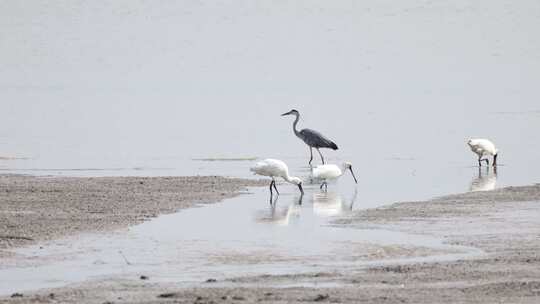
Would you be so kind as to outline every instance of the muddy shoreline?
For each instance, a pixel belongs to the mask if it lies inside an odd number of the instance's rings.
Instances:
[[[336,219],[332,224],[350,229],[386,229],[433,236],[444,239],[445,243],[479,248],[484,254],[474,258],[443,262],[410,262],[361,267],[352,263],[337,267],[332,271],[311,273],[233,277],[223,280],[202,282],[196,287],[184,288],[172,283],[159,283],[148,280],[121,280],[113,278],[99,281],[90,281],[61,288],[42,290],[20,296],[5,297],[0,303],[55,303],[247,303],[452,303],[540,303],[540,184],[529,186],[509,187],[487,192],[472,192],[441,197],[426,201],[398,203],[380,208],[357,211],[346,217]],[[112,184],[112,188],[134,184],[135,188],[140,178],[128,178],[120,184]],[[213,198],[222,196],[224,191],[212,192]],[[174,188],[178,186],[176,181],[167,186]],[[156,180],[148,183],[156,182],[155,187],[164,181]]]
[[[11,248],[72,235],[83,232],[97,232],[108,231],[136,224],[162,214],[172,213],[181,209],[193,207],[198,204],[213,203],[233,196],[248,186],[259,186],[267,183],[262,181],[211,176],[177,177],[97,177],[89,178],[67,177],[39,177],[20,175],[0,175],[0,258],[2,254],[2,249]]]

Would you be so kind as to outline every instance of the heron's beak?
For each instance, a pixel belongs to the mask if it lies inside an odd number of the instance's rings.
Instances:
[[[304,195],[304,191],[303,190],[301,182],[299,185],[298,183],[298,187],[301,193],[301,195]]]
[[[288,112],[280,115],[283,116],[290,115],[292,111],[290,111]]]
[[[350,170],[354,180],[357,185],[357,180],[354,173],[352,169],[352,166],[348,168],[350,169]]]

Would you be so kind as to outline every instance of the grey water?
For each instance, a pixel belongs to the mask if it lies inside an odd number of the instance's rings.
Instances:
[[[289,164],[292,174],[308,179],[308,148],[292,134],[292,118],[279,116],[294,107],[303,115],[299,126],[317,129],[339,145],[339,151],[322,150],[329,163],[352,162],[359,181],[352,209],[371,208],[398,201],[419,200],[456,192],[490,190],[498,187],[536,183],[540,180],[540,91],[537,83],[540,78],[540,2],[526,1],[510,5],[504,1],[468,1],[436,2],[413,0],[407,1],[301,1],[277,3],[254,1],[183,1],[162,3],[121,1],[110,2],[58,1],[28,4],[14,1],[0,1],[0,173],[75,176],[110,176],[217,175],[252,178],[248,169],[253,161],[205,161],[200,159],[280,158]],[[476,159],[465,144],[469,137],[490,137],[500,150],[498,170],[477,168]],[[348,197],[355,186],[346,175],[332,189],[338,197]],[[252,204],[263,210],[268,207],[262,193],[252,197]],[[246,220],[264,225],[270,216],[261,211],[260,217],[247,216]],[[331,213],[337,210],[317,210],[315,202],[302,204],[302,209],[313,205],[313,212]],[[196,210],[202,219],[218,205]],[[315,220],[305,227],[322,226]],[[233,221],[242,220],[240,212]]]
[[[106,234],[90,234],[62,239],[14,250],[15,254],[26,256],[26,263],[0,269],[0,295],[34,289],[57,287],[92,279],[120,278],[138,280],[140,275],[146,275],[154,282],[173,282],[182,286],[191,286],[203,283],[208,279],[215,279],[227,284],[226,279],[251,275],[316,273],[314,272],[332,272],[345,267],[350,271],[364,266],[436,260],[448,260],[473,257],[483,254],[481,250],[464,246],[446,245],[443,240],[434,237],[381,229],[348,229],[331,225],[330,220],[339,216],[347,215],[357,200],[357,190],[349,189],[342,194],[335,191],[321,192],[317,186],[307,186],[305,196],[300,196],[295,189],[282,188],[282,196],[274,197],[270,205],[266,189],[254,188],[238,197],[215,205],[189,209],[173,214],[165,215],[128,229]],[[408,255],[408,251],[400,252],[402,248],[409,250],[418,247],[434,250],[428,254]]]

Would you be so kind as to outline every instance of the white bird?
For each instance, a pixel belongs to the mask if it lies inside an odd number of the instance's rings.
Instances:
[[[283,161],[275,159],[266,159],[253,164],[255,165],[249,169],[255,174],[263,176],[267,176],[272,178],[270,185],[270,193],[272,198],[272,186],[275,189],[277,194],[279,195],[276,185],[275,178],[280,177],[286,181],[292,184],[297,185],[302,195],[304,194],[302,186],[302,181],[299,177],[290,176],[288,171],[288,167]]]
[[[344,174],[347,169],[349,169],[356,184],[357,180],[354,173],[352,168],[352,164],[348,162],[343,163],[341,169],[338,165],[332,164],[320,165],[312,169],[312,177],[315,179],[321,180],[323,181],[320,187],[322,189],[323,186],[325,186],[325,190],[327,190],[327,180],[336,180]]]
[[[490,140],[486,139],[469,139],[467,143],[472,151],[478,155],[478,162],[480,167],[482,160],[486,162],[489,167],[489,162],[488,158],[482,159],[483,156],[493,155],[493,166],[497,166],[497,160],[498,150],[495,146]]]

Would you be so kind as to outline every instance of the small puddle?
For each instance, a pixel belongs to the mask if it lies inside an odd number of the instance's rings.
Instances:
[[[270,205],[267,187],[256,188],[224,202],[185,210],[174,214],[164,215],[127,229],[105,234],[87,234],[14,250],[15,253],[26,257],[24,264],[0,269],[0,294],[62,286],[75,282],[106,277],[115,277],[137,279],[141,275],[149,276],[153,282],[174,282],[188,286],[200,283],[210,278],[219,280],[246,275],[285,274],[335,270],[348,265],[358,266],[411,261],[448,260],[481,254],[477,249],[443,244],[442,240],[426,236],[376,229],[356,229],[336,227],[328,224],[333,217],[347,214],[353,207],[357,209],[362,203],[357,201],[357,190],[349,189],[342,194],[331,191],[323,194],[316,185],[305,187],[306,193],[301,201],[294,187],[282,185],[282,194]]]

